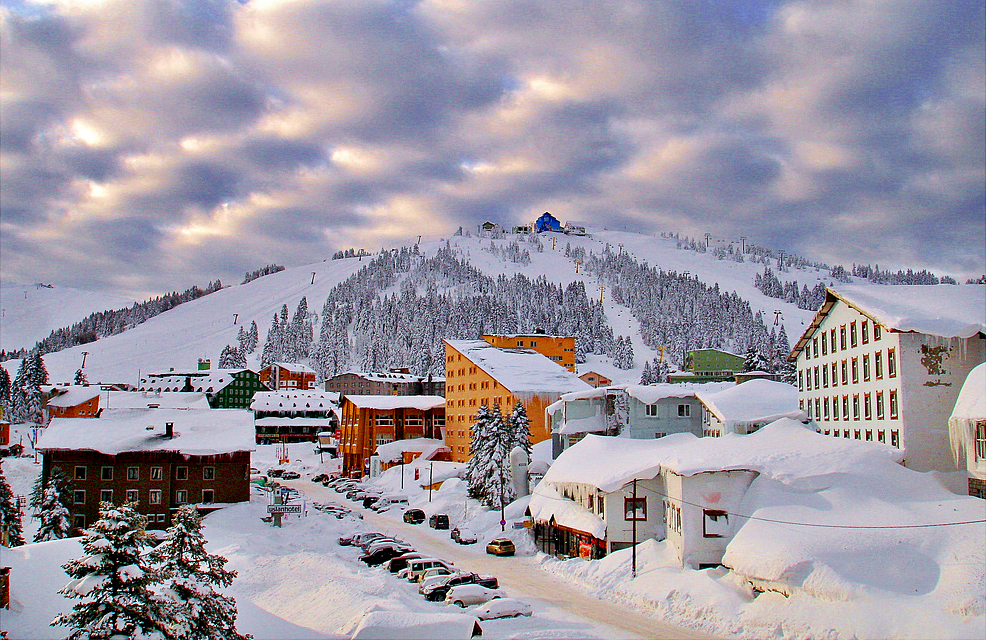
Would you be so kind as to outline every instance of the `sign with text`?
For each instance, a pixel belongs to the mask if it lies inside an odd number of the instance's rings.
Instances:
[[[279,513],[283,514],[286,513],[301,513],[302,509],[302,505],[279,505],[276,504],[272,505],[268,505],[267,508],[268,513],[274,514]]]

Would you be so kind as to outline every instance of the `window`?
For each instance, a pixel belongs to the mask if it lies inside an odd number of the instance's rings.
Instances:
[[[838,386],[838,376],[837,363],[832,362],[830,366],[832,385],[834,387]]]
[[[728,515],[725,511],[705,509],[703,512],[703,535],[708,538],[715,537],[726,537],[730,534]]]
[[[899,448],[899,434],[898,430],[891,430],[891,445],[895,447],[895,448]]]
[[[393,415],[389,414],[378,414],[375,419],[376,419],[376,426],[394,426],[394,420]]]
[[[876,416],[878,420],[884,419],[884,412],[885,406],[884,399],[884,395],[882,391],[876,392]]]
[[[974,448],[976,459],[977,461],[986,459],[986,421],[982,420],[978,420],[975,424],[975,437]]]
[[[863,380],[866,382],[870,381],[870,363],[869,354],[864,354],[862,362],[863,362]]]
[[[187,490],[182,489],[176,491],[176,503],[181,504],[187,503]]]
[[[178,466],[176,469],[176,480],[188,480],[188,466]]]
[[[202,489],[202,503],[209,504],[214,502],[214,489]]]
[[[883,355],[881,351],[877,351],[874,355],[874,368],[875,378],[879,380],[883,378]]]
[[[837,351],[836,334],[836,329],[832,328],[830,332],[830,338],[831,350],[833,354]]]
[[[658,404],[646,404],[645,407],[645,415],[648,417],[652,417],[656,418],[659,417],[658,412]]]
[[[850,346],[854,349],[857,345],[857,340],[856,323],[851,321],[850,326]]]
[[[85,504],[86,500],[86,490],[73,490],[73,504]]]
[[[886,443],[885,436],[885,431],[883,430],[878,430],[878,438],[877,436],[878,441],[882,443]]]
[[[624,512],[626,521],[643,521],[647,519],[647,512],[646,497],[630,498],[624,498]]]
[[[113,481],[113,467],[107,466],[102,466],[101,469],[101,480],[106,481]]]
[[[889,416],[892,420],[898,418],[898,405],[897,390],[889,390]]]
[[[841,360],[841,381],[842,385],[847,385],[849,381],[848,376],[848,360]]]
[[[842,395],[842,412],[843,420],[850,420],[849,405],[849,395]]]
[[[821,407],[820,398],[815,397],[814,402],[814,413],[815,419],[821,418]]]
[[[840,420],[839,403],[839,399],[837,395],[832,398],[832,416],[834,421]]]
[[[215,480],[215,467],[203,467],[203,480]]]
[[[858,394],[854,394],[852,399],[853,415],[853,420],[860,420],[860,402]]]
[[[874,341],[878,341],[881,339],[882,329],[881,325],[874,323],[873,330],[873,337]]]
[[[809,391],[813,389],[812,384],[812,370],[810,367],[805,371],[806,387]]]
[[[134,489],[126,489],[126,502],[131,503],[138,503],[138,490]]]
[[[829,420],[830,416],[830,410],[829,397],[825,397],[823,403],[823,412],[824,420]]]
[[[139,467],[127,467],[127,481],[139,481]]]
[[[897,368],[896,355],[895,349],[888,349],[887,360],[887,365],[888,377],[892,378],[896,377],[897,372]]]
[[[857,384],[859,381],[859,373],[858,358],[854,357],[851,361],[852,380],[853,384]]]
[[[160,514],[156,514],[156,521],[159,523],[164,523],[166,520],[166,514],[162,513],[158,513]]]
[[[853,431],[853,438],[857,440],[861,440],[861,430],[857,429]]]
[[[821,334],[821,355],[828,355],[828,345],[827,336],[824,330]]]
[[[872,420],[871,403],[871,393],[864,393],[864,416],[865,420]]]
[[[798,374],[798,385],[799,391],[803,391],[804,389],[804,377],[803,375],[804,371],[799,369]]]
[[[686,418],[691,416],[691,406],[687,404],[678,404],[678,417],[682,418]]]
[[[163,467],[150,467],[150,480],[155,481],[159,481],[163,479]]]
[[[405,427],[422,427],[424,423],[423,416],[419,414],[406,416],[404,421]]]
[[[829,368],[823,364],[822,369],[822,385],[824,388],[828,388],[829,384],[828,376]]]
[[[665,432],[655,432],[654,437],[656,439],[666,437],[667,433]]]
[[[817,356],[819,353],[819,342],[817,337],[815,337],[812,341],[812,352]]]
[[[377,446],[388,443],[393,442],[393,436],[390,434],[376,434],[376,442]]]
[[[868,321],[864,321],[861,326],[861,340],[863,344],[869,344],[869,328]]]
[[[813,369],[813,381],[815,389],[819,388],[819,369],[816,365]]]
[[[845,325],[840,326],[840,349],[843,350],[847,349],[846,338],[847,331]]]
[[[865,440],[868,441],[872,441],[873,439],[873,431],[869,429],[868,428],[865,432]]]
[[[600,514],[604,513],[604,501],[605,499],[603,495],[599,495],[597,498],[597,505],[598,513]]]
[[[76,466],[74,469],[74,474],[75,480],[86,480],[87,472],[86,473],[87,467],[83,466]]]
[[[99,496],[100,502],[106,502],[113,503],[113,489],[101,489]]]

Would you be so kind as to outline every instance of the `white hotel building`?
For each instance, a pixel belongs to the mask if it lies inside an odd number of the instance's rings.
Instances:
[[[843,286],[828,289],[825,301],[788,358],[797,362],[799,405],[816,422],[823,435],[882,442],[905,450],[905,466],[917,470],[955,471],[956,465],[949,446],[948,419],[967,374],[986,359],[986,287],[979,285],[894,286]]]

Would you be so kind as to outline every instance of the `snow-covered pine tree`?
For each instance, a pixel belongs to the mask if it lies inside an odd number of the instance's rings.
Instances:
[[[530,421],[523,403],[517,402],[507,420],[508,431],[510,435],[509,452],[518,447],[522,448],[529,456],[532,450],[530,428]]]
[[[44,420],[43,414],[41,385],[49,383],[48,374],[42,356],[36,352],[31,352],[22,359],[13,383],[11,405],[12,403],[11,418],[17,422],[30,422],[41,424]]]
[[[81,367],[75,372],[74,377],[74,384],[79,385],[88,385],[89,383],[86,375]]]
[[[2,466],[2,461],[0,461],[0,535],[9,547],[19,546],[25,544],[20,513],[15,502],[15,497],[3,473]]]
[[[504,420],[498,404],[494,404],[491,410],[487,436],[488,442],[486,451],[487,455],[486,462],[480,466],[485,469],[484,492],[483,502],[492,509],[501,509],[515,499],[516,495],[512,484],[509,480],[509,455],[514,446],[520,444],[514,442],[511,426]]]
[[[116,506],[102,501],[100,505],[100,518],[85,533],[82,540],[84,557],[68,561],[63,567],[72,580],[58,592],[78,601],[69,614],[59,614],[49,624],[71,628],[68,638],[81,640],[142,637],[177,638],[181,623],[170,601],[154,592],[154,587],[160,580],[157,572],[144,553],[149,544],[145,533],[146,519],[129,505]]]
[[[470,431],[471,438],[470,447],[470,457],[467,464],[466,475],[467,488],[469,496],[484,501],[485,493],[485,482],[488,475],[488,466],[489,453],[488,448],[490,441],[488,436],[490,428],[492,413],[486,404],[480,406],[474,418]]]
[[[654,382],[652,370],[649,362],[645,362],[644,366],[639,383],[639,384],[644,385],[648,385]]]
[[[246,367],[246,357],[244,352],[238,347],[227,345],[223,350],[220,355],[218,366],[219,369],[241,369]]]
[[[4,416],[9,416],[11,409],[11,379],[9,374],[5,368],[0,367],[0,410],[2,410]]]
[[[52,467],[46,482],[44,474],[39,474],[32,489],[29,501],[30,506],[41,523],[38,532],[32,541],[39,542],[55,538],[69,537],[72,528],[69,519],[69,511],[71,495],[71,479],[58,467]],[[52,501],[52,494],[58,502],[57,507]],[[65,522],[60,521],[64,517]]]
[[[257,348],[259,340],[259,330],[256,321],[251,321],[250,327],[246,336],[246,343],[244,346],[245,353],[253,353]]]
[[[183,505],[176,512],[162,542],[148,554],[174,600],[174,606],[183,624],[179,637],[191,640],[244,640],[252,636],[239,634],[235,627],[237,612],[235,600],[218,592],[217,588],[228,587],[236,576],[236,572],[225,569],[226,558],[206,552],[201,519],[193,505]]]
[[[277,315],[274,314],[261,355],[260,367],[264,368],[276,362],[280,359],[279,345],[281,341],[279,337],[280,327]]]

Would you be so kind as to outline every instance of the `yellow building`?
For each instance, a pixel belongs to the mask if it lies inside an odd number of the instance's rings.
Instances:
[[[468,461],[471,438],[470,430],[479,407],[498,405],[502,414],[508,417],[518,401],[522,402],[530,419],[531,441],[533,445],[551,437],[546,425],[544,410],[564,393],[587,390],[592,388],[576,376],[537,351],[519,348],[498,348],[483,340],[446,340],[446,416],[445,443],[450,448],[452,461],[463,462]]]
[[[483,340],[495,347],[504,349],[517,348],[526,348],[531,349],[545,356],[550,360],[574,373],[576,372],[575,351],[575,337],[553,336],[541,333],[532,334],[504,335],[482,335]]]

